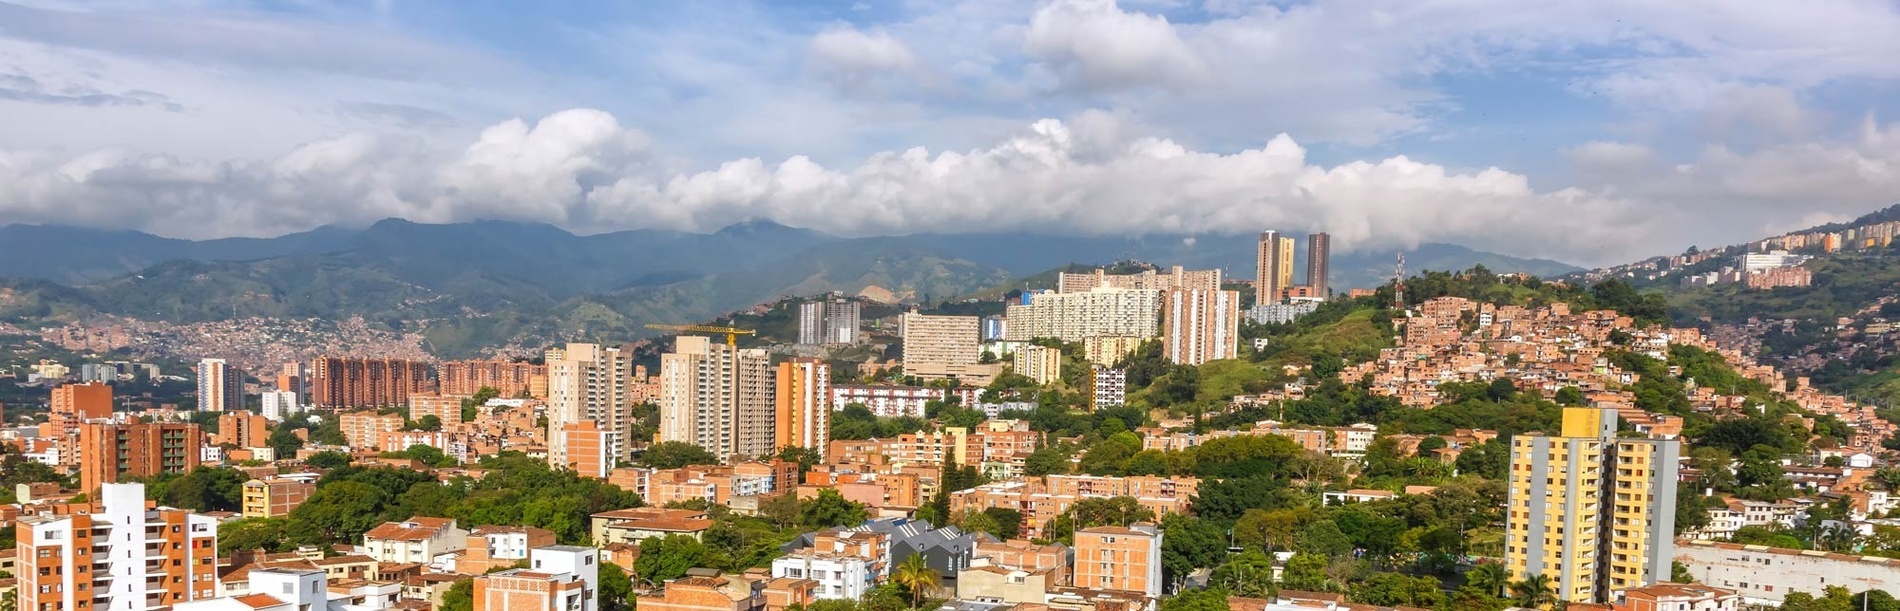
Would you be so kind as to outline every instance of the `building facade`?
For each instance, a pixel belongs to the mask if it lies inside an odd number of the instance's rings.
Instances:
[[[227,445],[239,448],[249,448],[266,447],[269,434],[267,419],[260,415],[245,411],[222,413],[217,419],[218,431],[212,435],[212,442],[217,445]]]
[[[822,456],[829,444],[828,428],[830,424],[832,391],[829,366],[821,359],[795,358],[779,364],[776,370],[774,448],[798,447],[812,449]]]
[[[103,511],[97,513],[31,517],[18,520],[17,608],[23,610],[143,611],[161,609],[219,595],[217,556],[217,518],[169,508],[146,509],[144,485],[106,483],[96,491]]]
[[[1856,593],[1869,590],[1881,590],[1900,598],[1900,559],[1720,542],[1682,539],[1675,543],[1673,560],[1681,563],[1698,583],[1730,590],[1739,595],[1743,604],[1770,607],[1780,605],[1788,593],[1800,591],[1819,597],[1828,586],[1843,586]]]
[[[985,380],[994,373],[985,374],[984,368],[980,365],[979,318],[974,316],[942,316],[926,315],[910,312],[902,316],[903,366],[906,373],[928,379],[959,377],[971,382],[980,377]]]
[[[700,336],[678,336],[674,350],[661,356],[661,383],[659,442],[676,441],[698,445],[725,461],[735,456],[759,457],[774,453],[774,378],[768,367],[768,355],[761,349],[740,349]]]
[[[523,362],[499,360],[465,360],[439,363],[438,368],[441,393],[445,395],[459,395],[472,396],[482,388],[494,388],[501,397],[516,397],[531,391],[537,378],[544,378],[547,374],[547,366]]]
[[[1097,410],[1124,406],[1126,402],[1126,370],[1098,366],[1093,368],[1091,375],[1091,408]]]
[[[1161,291],[1152,289],[1128,289],[1108,287],[1098,287],[1083,292],[1063,293],[1046,291],[1026,297],[1024,304],[1008,306],[1005,338],[1010,341],[1028,341],[1041,338],[1056,338],[1065,341],[1082,341],[1090,337],[1105,336],[1151,338],[1155,335],[1158,324]]]
[[[1330,296],[1329,284],[1330,262],[1330,235],[1323,232],[1309,234],[1308,240],[1307,283],[1317,297],[1325,298]]]
[[[1616,412],[1613,408],[1564,408],[1561,435],[1532,434],[1515,436],[1512,441],[1506,536],[1506,561],[1515,582],[1537,573],[1550,577],[1559,600],[1584,603],[1608,603],[1611,591],[1656,584],[1670,578],[1680,440],[1618,437]]]
[[[126,423],[87,422],[81,424],[78,449],[82,492],[92,493],[105,484],[115,483],[128,476],[149,477],[163,473],[184,474],[199,466],[202,454],[202,432],[195,423]]]
[[[598,611],[599,551],[589,547],[571,546],[552,546],[531,550],[528,568],[517,568],[484,575],[475,579],[472,587],[473,611]]]
[[[852,345],[857,344],[860,326],[860,304],[854,300],[839,297],[799,303],[799,330],[798,343],[806,345]]]
[[[1125,527],[1106,526],[1079,530],[1074,533],[1075,547],[1074,585],[1079,588],[1102,590],[1119,590],[1141,592],[1150,597],[1157,597],[1163,592],[1161,551],[1163,535],[1154,524],[1138,523]]]
[[[1277,301],[1282,290],[1292,285],[1293,281],[1294,254],[1295,244],[1292,238],[1281,235],[1278,231],[1270,230],[1261,233],[1256,250],[1256,258],[1255,305]]]
[[[51,394],[50,410],[55,413],[71,414],[80,419],[110,418],[113,410],[113,400],[112,387],[104,383],[89,382],[80,384],[65,384],[54,389]]]
[[[1164,294],[1163,350],[1168,359],[1175,364],[1198,365],[1213,360],[1237,358],[1239,333],[1239,295],[1237,291],[1175,290]]]
[[[243,409],[243,374],[230,365],[223,359],[206,358],[201,360],[196,369],[198,411],[230,411]]]
[[[831,406],[834,411],[843,409],[850,404],[864,405],[875,415],[882,417],[912,416],[924,417],[929,400],[945,400],[945,390],[938,388],[916,386],[836,384],[831,386]]]
[[[565,432],[569,423],[591,420],[606,437],[609,454],[615,462],[630,456],[629,444],[633,422],[629,394],[631,379],[631,355],[616,347],[604,347],[596,344],[570,343],[563,348],[548,350],[545,355],[547,374],[548,462],[558,468],[569,468],[576,461],[567,455]]]
[[[1168,272],[1159,272],[1152,269],[1130,274],[1110,274],[1104,269],[1099,268],[1090,273],[1059,273],[1057,292],[1064,293],[1086,292],[1099,287],[1126,289],[1164,290],[1180,288],[1201,289],[1220,289],[1222,278],[1220,269],[1187,271],[1182,266],[1173,266]]]
[[[1016,373],[1027,377],[1039,385],[1049,385],[1060,379],[1063,357],[1060,349],[1034,345],[1024,345],[1015,351],[1012,362]]]
[[[406,405],[411,393],[433,391],[426,364],[400,359],[356,358],[348,357],[319,357],[312,361],[310,402],[314,407],[336,410]]]
[[[315,478],[283,478],[272,476],[267,478],[249,480],[243,485],[242,500],[242,516],[247,517],[285,517],[315,491]]]

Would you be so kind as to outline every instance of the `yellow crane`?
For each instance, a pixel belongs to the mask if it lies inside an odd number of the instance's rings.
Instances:
[[[737,335],[756,335],[756,330],[719,326],[695,325],[645,324],[645,328],[665,331],[682,332],[724,333],[729,346],[735,346]]]

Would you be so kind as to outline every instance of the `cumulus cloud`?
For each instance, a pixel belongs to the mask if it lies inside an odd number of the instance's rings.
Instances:
[[[825,29],[813,37],[808,45],[807,52],[819,65],[819,69],[834,78],[853,79],[872,75],[906,71],[917,66],[917,60],[905,43],[885,31],[879,30],[868,33],[847,25],[839,25]]]
[[[214,162],[106,150],[70,158],[22,153],[0,154],[0,217],[29,221],[74,222],[132,227],[191,237],[283,232],[332,221],[364,222],[392,215],[429,222],[496,218],[548,221],[585,231],[654,226],[706,230],[744,218],[761,217],[842,234],[1020,229],[1067,233],[1224,232],[1265,227],[1311,227],[1332,230],[1342,249],[1444,239],[1559,255],[1634,236],[1610,232],[1613,223],[1554,226],[1547,222],[1554,214],[1580,214],[1616,218],[1629,213],[1629,203],[1580,191],[1537,192],[1525,178],[1496,168],[1465,174],[1401,157],[1324,167],[1307,161],[1305,149],[1283,134],[1258,147],[1225,155],[1196,151],[1164,138],[1137,136],[1110,143],[1098,124],[1095,143],[1080,142],[1070,124],[1048,118],[991,147],[961,152],[931,152],[921,148],[879,153],[852,168],[828,168],[798,155],[774,164],[748,157],[698,171],[675,171],[650,150],[646,138],[602,111],[581,109],[558,112],[534,123],[512,120],[489,127],[459,154],[437,155],[398,138],[360,134],[310,143],[275,159]],[[1085,121],[1101,124],[1113,117],[1093,115]]]
[[[1204,67],[1164,16],[1126,12],[1113,0],[1058,0],[1041,7],[1030,20],[1022,49],[1026,54],[1047,64],[1061,76],[1064,85],[1090,91],[1110,90],[1153,85],[1187,85],[1205,78]]]

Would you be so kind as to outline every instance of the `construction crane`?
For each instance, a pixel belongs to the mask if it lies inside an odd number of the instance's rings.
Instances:
[[[756,335],[756,330],[719,326],[695,325],[645,324],[645,328],[665,331],[684,332],[721,333],[725,334],[727,346],[736,346],[736,336],[741,335]]]

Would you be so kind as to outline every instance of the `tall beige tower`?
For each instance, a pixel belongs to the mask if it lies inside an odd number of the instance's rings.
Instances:
[[[545,356],[548,373],[548,429],[549,463],[557,467],[569,467],[580,462],[568,455],[566,424],[592,421],[598,428],[611,461],[625,460],[630,455],[628,444],[632,426],[631,405],[628,394],[631,371],[631,357],[616,347],[603,347],[596,344],[569,343],[562,349],[549,350]]]
[[[1291,238],[1283,236],[1277,231],[1269,230],[1261,233],[1256,252],[1257,274],[1255,288],[1255,305],[1277,302],[1282,290],[1293,285],[1294,271],[1295,241]]]
[[[660,417],[659,442],[676,441],[698,445],[726,461],[739,457],[762,457],[774,452],[774,382],[765,351],[758,349],[740,349],[699,336],[678,336],[674,350],[662,356],[660,378]]]

